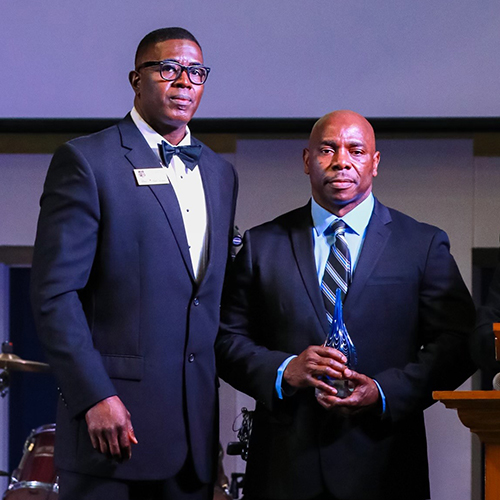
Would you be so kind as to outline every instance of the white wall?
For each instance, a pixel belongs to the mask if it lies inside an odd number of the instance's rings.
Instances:
[[[450,238],[452,251],[467,284],[471,284],[471,250],[473,246],[497,247],[500,224],[497,215],[500,211],[500,197],[497,190],[500,185],[500,158],[474,158],[471,139],[450,138],[432,139],[418,138],[414,139],[382,139],[377,142],[382,155],[379,173],[374,185],[374,192],[383,203],[406,212],[419,220],[435,224],[446,230]],[[236,152],[227,156],[235,165],[240,175],[240,194],[238,206],[237,221],[241,231],[306,202],[309,196],[308,177],[303,173],[301,155],[306,142],[305,138],[279,140],[274,138],[238,139]],[[461,426],[455,413],[439,403],[426,411],[432,494],[432,500],[471,500],[471,438],[468,430]],[[38,201],[49,157],[45,155],[0,155],[0,214],[0,245],[29,245],[33,243]],[[225,448],[228,441],[237,440],[231,427],[242,406],[254,407],[251,400],[222,383],[221,392],[221,439]],[[226,457],[225,463],[226,473],[243,471],[244,463],[235,457]]]
[[[500,157],[479,157],[475,159],[474,168],[475,179],[474,204],[474,234],[474,247],[493,247],[498,248],[499,242],[500,222],[499,218],[500,210],[500,198],[499,194],[500,178]]]
[[[37,154],[30,155],[0,154],[0,245],[33,245],[35,236],[39,207],[39,201],[47,169],[50,162],[51,155]]]

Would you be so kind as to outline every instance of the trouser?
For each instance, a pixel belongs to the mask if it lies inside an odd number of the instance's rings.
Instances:
[[[98,477],[59,469],[59,500],[212,500],[213,494],[213,484],[208,485],[200,482],[194,471],[191,460],[188,459],[182,469],[174,476],[164,480],[142,481],[132,481]]]

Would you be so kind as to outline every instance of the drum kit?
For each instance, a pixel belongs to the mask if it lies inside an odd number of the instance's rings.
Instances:
[[[2,496],[2,500],[57,500],[59,488],[57,475],[54,463],[55,424],[47,424],[34,429],[25,441],[23,455],[18,466],[11,474],[0,470],[0,476],[10,476],[9,486]],[[25,360],[14,354],[12,343],[4,341],[0,355],[0,396],[6,396],[10,381],[10,371],[41,373],[46,373],[50,372],[49,364]],[[213,500],[232,500],[233,496],[229,492],[229,482],[222,465],[223,452],[220,446],[219,454],[218,475],[214,491]]]
[[[25,442],[23,455],[19,465],[11,474],[0,470],[0,476],[10,476],[10,483],[2,498],[4,500],[58,500],[58,483],[53,458],[54,454],[55,424],[48,424],[34,429]],[[0,395],[5,396],[10,383],[10,371],[15,371],[39,373],[48,373],[50,369],[48,364],[34,361],[24,360],[14,354],[12,343],[3,342],[0,358]]]

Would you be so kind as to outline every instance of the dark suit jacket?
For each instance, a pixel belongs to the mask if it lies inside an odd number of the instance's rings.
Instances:
[[[444,232],[386,207],[376,201],[358,263],[344,305],[344,320],[358,353],[358,371],[379,381],[387,399],[387,411],[383,418],[374,412],[348,418],[325,410],[316,402],[313,389],[301,390],[279,402],[274,387],[278,366],[292,354],[298,354],[310,345],[323,343],[329,330],[314,261],[310,204],[247,232],[243,248],[238,255],[224,294],[221,327],[216,345],[219,376],[257,400],[246,477],[246,493],[252,498],[303,499],[318,495],[325,486],[338,500],[415,499],[429,498],[429,489],[423,409],[432,403],[431,390],[456,388],[473,370],[466,348],[466,342],[474,320],[473,304],[449,250],[449,242]]]
[[[171,185],[137,186],[133,170],[137,168],[159,167],[159,161],[128,115],[117,125],[96,134],[71,141],[55,152],[44,187],[32,271],[32,301],[38,331],[49,361],[60,387],[63,404],[58,409],[56,441],[56,463],[63,468],[84,473],[130,479],[161,479],[175,474],[184,463],[190,442],[196,470],[201,480],[208,483],[215,471],[217,452],[217,392],[213,346],[219,323],[220,297],[232,233],[237,190],[236,172],[229,163],[204,146],[199,162],[206,198],[209,227],[209,258],[205,276],[199,287],[195,282],[181,213]],[[138,441],[130,461],[119,466],[92,449],[84,417],[85,412],[100,400],[116,394],[120,397],[130,412]]]

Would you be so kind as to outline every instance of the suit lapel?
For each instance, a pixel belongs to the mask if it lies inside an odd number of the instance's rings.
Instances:
[[[322,344],[329,330],[329,326],[325,311],[325,307],[318,282],[314,256],[312,231],[311,210],[310,203],[298,211],[297,224],[292,226],[290,230],[290,235],[292,247],[297,264],[308,295],[323,330],[323,336],[319,340]]]
[[[216,247],[214,234],[216,221],[218,220],[217,213],[219,213],[220,207],[219,187],[221,182],[220,173],[206,158],[206,154],[204,154],[204,145],[192,136],[192,145],[202,145],[202,150],[198,165],[200,172],[205,198],[207,214],[207,241],[208,251],[207,266],[202,281],[205,280],[214,267],[214,252]]]
[[[194,280],[194,275],[186,234],[178,201],[173,188],[169,183],[164,185],[157,185],[147,186],[152,192],[161,206],[173,233],[185,264],[192,280]],[[126,159],[128,160],[134,169],[147,168],[157,168],[161,166],[159,159],[151,149],[133,122],[129,114],[127,117],[118,124],[122,140],[122,146],[128,150],[125,154]]]
[[[345,300],[344,317],[346,323],[352,311],[356,312],[356,303],[368,279],[376,266],[385,247],[391,233],[390,222],[392,221],[389,210],[375,199],[375,203],[374,210],[367,228],[367,232],[349,290]]]

